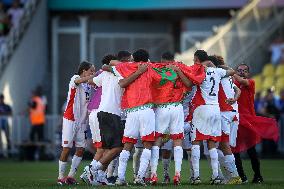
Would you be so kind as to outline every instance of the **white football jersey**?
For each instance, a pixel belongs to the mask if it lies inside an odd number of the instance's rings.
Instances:
[[[226,97],[224,98],[228,99],[230,98],[234,98],[235,94],[234,87],[236,86],[233,81],[233,79],[230,75],[230,77],[225,77],[221,79],[221,84],[224,91]],[[238,110],[237,107],[237,102],[230,106],[232,106],[234,110]]]
[[[214,105],[218,104],[218,98],[219,86],[221,79],[221,78],[226,76],[226,70],[219,68],[208,67],[206,70],[206,75],[205,79],[199,87],[201,92],[201,95],[206,104],[209,104]]]
[[[81,76],[78,75],[74,75],[71,79],[69,84],[69,88],[67,100],[67,105],[65,109],[64,116],[66,119],[74,121],[79,124],[87,124],[88,122],[88,115],[87,106],[90,99],[90,91],[91,87],[87,84],[83,83],[78,85],[75,84],[75,80]]]

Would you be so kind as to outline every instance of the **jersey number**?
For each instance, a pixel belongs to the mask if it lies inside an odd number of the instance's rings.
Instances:
[[[231,84],[231,89],[233,89],[233,79],[231,78],[229,78],[230,86]]]
[[[211,96],[215,96],[217,95],[213,92],[215,85],[215,80],[212,76],[210,79],[210,83],[212,80],[213,86],[212,84],[211,90],[209,94]]]

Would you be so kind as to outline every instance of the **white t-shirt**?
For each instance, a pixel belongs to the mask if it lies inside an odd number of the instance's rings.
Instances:
[[[69,84],[69,88],[67,100],[67,105],[64,112],[64,118],[74,121],[79,124],[87,124],[88,122],[88,117],[87,106],[90,99],[90,87],[89,85],[84,83],[77,85],[75,84],[75,80],[81,77],[78,75],[74,75],[71,79]]]
[[[111,113],[116,115],[121,116],[121,98],[123,91],[123,89],[118,85],[119,81],[121,78],[114,76],[112,73],[104,71],[99,75],[98,76],[93,78],[93,82],[99,87],[102,87],[102,91],[101,100],[98,110],[99,111],[101,111]]]
[[[206,70],[206,75],[205,79],[199,87],[200,87],[202,98],[204,99],[205,103],[205,104],[218,105],[218,98],[219,86],[221,79],[221,78],[226,76],[226,70],[219,68],[208,67]]]

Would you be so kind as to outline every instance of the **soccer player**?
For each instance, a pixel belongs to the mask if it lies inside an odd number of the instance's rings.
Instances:
[[[218,98],[221,114],[221,124],[222,132],[221,139],[219,144],[218,157],[220,163],[230,175],[229,179],[226,184],[241,184],[241,178],[239,177],[235,163],[235,159],[230,147],[229,140],[230,135],[230,131],[234,126],[234,122],[238,120],[238,106],[237,101],[241,93],[239,88],[234,84],[232,76],[228,77],[223,77],[221,80],[219,91]],[[228,69],[224,62],[223,58],[220,56],[209,56],[209,60],[216,66],[224,69]]]
[[[99,75],[98,73],[94,79],[98,84],[91,82],[92,83],[101,90],[101,93],[97,100],[99,100],[97,109],[92,110],[89,116],[90,128],[91,129],[94,146],[96,148],[96,152],[94,156],[93,160],[90,165],[95,166],[98,162],[103,157],[105,152],[107,151],[105,146],[103,146],[103,142],[101,130],[100,121],[98,117],[100,113],[99,112],[105,109],[107,109],[107,106],[104,106],[103,103],[106,103],[106,92],[110,92],[105,90],[106,87],[103,88],[103,83],[104,85],[106,81],[107,82],[111,83],[113,78],[109,78],[106,75],[101,69]],[[105,56],[102,60],[102,64],[109,64],[111,60],[117,60],[116,56],[110,54]],[[89,183],[88,175],[88,171],[89,167],[85,168],[83,173],[80,177],[84,182]],[[101,183],[105,182],[105,180],[101,180],[103,179],[103,171],[100,171],[101,181],[100,180]],[[115,76],[114,78],[117,79]],[[101,81],[104,80],[104,82]]]
[[[59,161],[59,174],[57,183],[60,185],[67,184],[75,184],[77,183],[74,177],[76,173],[78,167],[82,159],[83,154],[86,143],[86,133],[88,121],[87,106],[89,99],[89,95],[87,82],[94,77],[94,73],[95,69],[91,63],[84,61],[79,65],[77,74],[72,77],[69,84],[69,89],[68,93],[67,106],[64,112],[63,118],[62,137],[62,145],[63,149]],[[73,157],[70,171],[67,177],[64,176],[67,164],[67,160],[69,155],[70,150],[73,146],[73,142],[75,142],[76,150],[75,154]]]
[[[115,183],[116,179],[117,179],[118,169],[118,164],[119,158],[118,156],[113,160],[111,161],[107,169],[107,178],[109,182],[114,183]],[[122,50],[124,51],[119,51],[117,55],[117,60],[121,62],[129,62],[133,61],[133,57],[131,53],[128,51]],[[122,109],[121,112],[121,120],[123,127],[125,127],[125,123],[127,115],[126,114],[125,110]],[[133,161],[133,166],[134,164],[134,159]],[[140,157],[139,158],[140,160]],[[139,165],[139,162],[138,163]]]
[[[159,155],[159,150],[162,144],[162,138],[168,130],[172,140],[174,148],[175,174],[173,180],[175,185],[180,184],[180,180],[181,176],[180,174],[183,156],[182,144],[184,136],[184,114],[183,107],[181,101],[183,100],[185,89],[183,86],[183,84],[179,86],[176,81],[180,78],[183,82],[183,79],[187,77],[183,73],[177,66],[173,65],[174,61],[174,55],[168,52],[162,55],[162,62],[167,63],[167,67],[162,67],[156,72],[168,72],[168,81],[163,84],[162,85],[159,77],[154,77],[153,81],[159,81],[153,84],[157,87],[157,91],[154,95],[154,101],[158,104],[155,111],[156,117],[156,139],[154,144],[152,148],[151,167],[151,183],[156,184],[158,180],[157,174],[157,170]],[[190,80],[191,87],[193,84]]]
[[[211,184],[220,184],[221,180],[218,176],[218,155],[215,143],[219,141],[221,136],[221,121],[220,110],[218,100],[219,85],[221,81],[221,78],[230,76],[234,74],[234,70],[230,69],[226,70],[220,68],[212,67],[206,67],[206,77],[203,81],[202,84],[196,87],[196,91],[191,102],[192,104],[191,112],[188,116],[192,116],[191,125],[191,136],[192,146],[191,159],[193,170],[193,176],[194,176],[191,180],[192,184],[200,184],[199,170],[200,150],[200,141],[206,140],[208,145],[210,160],[211,158],[211,165],[212,171]],[[208,56],[206,52],[202,50],[197,50],[194,54],[194,64],[201,64],[208,60]]]
[[[144,148],[140,160],[140,164],[138,173],[137,177],[134,182],[141,185],[145,185],[143,178],[145,174],[147,168],[151,157],[151,150],[154,139],[155,123],[155,114],[152,108],[151,100],[150,87],[150,79],[147,75],[148,66],[146,62],[148,62],[149,56],[148,52],[142,49],[140,49],[133,53],[134,62],[140,62],[144,64],[138,64],[138,69],[133,73],[125,77],[119,81],[120,86],[125,89],[122,100],[123,104],[127,112],[127,116],[126,121],[123,139],[124,147],[119,157],[118,178],[115,185],[126,185],[125,176],[127,165],[128,160],[130,156],[130,152],[137,141],[138,137],[141,136]],[[116,75],[124,75],[121,70],[127,67],[127,63],[113,67],[114,73]]]

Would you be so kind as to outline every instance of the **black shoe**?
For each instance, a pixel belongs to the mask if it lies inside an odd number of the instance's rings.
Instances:
[[[112,176],[108,178],[107,179],[109,183],[113,183],[114,184],[116,182],[117,178],[116,176]]]
[[[263,183],[264,182],[262,176],[254,176],[253,181],[252,179],[252,183],[259,184]]]
[[[248,183],[248,179],[247,179],[246,175],[242,176],[241,178],[243,185],[244,183]]]

